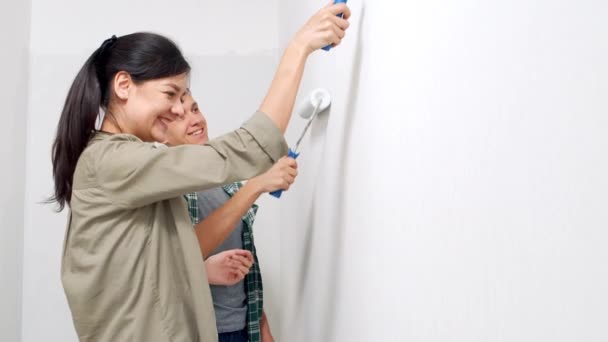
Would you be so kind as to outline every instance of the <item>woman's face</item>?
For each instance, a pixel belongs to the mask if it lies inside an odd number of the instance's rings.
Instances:
[[[120,84],[121,80],[117,77],[115,88],[120,108],[117,113],[120,117],[119,124],[122,130],[135,135],[146,142],[167,141],[167,130],[170,123],[183,117],[185,113],[184,103],[185,97],[188,92],[188,73],[180,75],[137,83],[128,83]]]
[[[200,145],[208,142],[207,123],[203,115],[200,111],[198,105],[189,92],[184,98],[184,103],[185,115],[181,118],[175,120],[168,124],[167,135],[166,133],[167,138],[164,142],[168,145],[172,146],[176,146],[184,144],[196,144]]]

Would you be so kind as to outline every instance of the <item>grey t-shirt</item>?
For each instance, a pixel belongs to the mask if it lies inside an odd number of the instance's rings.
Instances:
[[[247,311],[245,286],[244,281],[242,281],[232,286],[210,285],[217,324],[217,328],[219,333],[239,331],[245,328]],[[197,193],[199,216],[202,219],[208,216],[215,210],[222,206],[231,197],[220,187],[215,188]],[[226,250],[243,248],[242,233],[243,227],[243,223],[240,219],[238,224],[234,230],[218,248],[212,252],[209,256],[214,255]]]

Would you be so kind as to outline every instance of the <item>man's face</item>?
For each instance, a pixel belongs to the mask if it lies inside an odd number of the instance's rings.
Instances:
[[[184,97],[184,104],[185,115],[181,118],[175,120],[168,124],[167,133],[167,139],[165,143],[170,146],[176,146],[184,144],[197,144],[201,145],[207,143],[208,141],[207,123],[203,115],[200,111],[197,104],[190,93]]]

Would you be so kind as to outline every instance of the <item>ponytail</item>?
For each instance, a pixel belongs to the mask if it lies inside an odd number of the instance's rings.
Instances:
[[[98,54],[99,49],[88,59],[78,73],[69,90],[60,118],[52,151],[53,175],[55,183],[55,193],[51,200],[58,203],[58,211],[64,210],[65,204],[70,202],[72,190],[72,180],[78,159],[88,143],[95,128],[95,123],[98,115],[102,97],[100,84],[97,74],[95,58]]]

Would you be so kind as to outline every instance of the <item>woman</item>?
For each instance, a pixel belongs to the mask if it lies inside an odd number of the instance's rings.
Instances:
[[[285,51],[271,86],[257,113],[238,130],[209,142],[207,146],[184,146],[160,149],[148,142],[164,140],[168,123],[184,115],[182,100],[187,91],[189,66],[175,44],[162,36],[146,33],[138,33],[106,40],[88,59],[77,75],[68,93],[59,123],[52,153],[56,200],[61,210],[67,203],[70,213],[65,238],[62,265],[62,280],[78,336],[81,341],[217,341],[217,335],[212,305],[200,250],[193,231],[182,194],[202,190],[254,176],[264,171],[286,153],[287,148],[282,136],[288,123],[306,59],[314,51],[330,43],[337,45],[343,36],[348,23],[334,15],[343,11],[348,19],[348,8],[343,5],[326,7],[313,16],[296,35]],[[100,132],[94,129],[100,107],[105,113]]]

